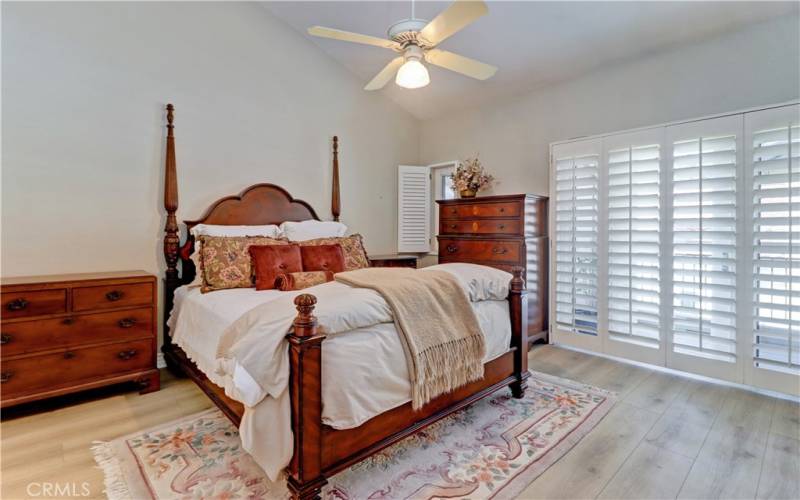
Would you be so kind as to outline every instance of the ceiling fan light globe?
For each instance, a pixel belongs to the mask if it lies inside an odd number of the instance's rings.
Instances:
[[[409,89],[414,89],[424,87],[430,83],[430,77],[427,69],[419,60],[413,59],[408,59],[400,68],[397,73],[395,81],[398,86]]]

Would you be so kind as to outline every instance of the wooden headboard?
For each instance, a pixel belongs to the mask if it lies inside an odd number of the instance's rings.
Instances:
[[[167,114],[167,140],[166,145],[164,206],[166,211],[166,218],[164,242],[164,254],[166,262],[165,281],[165,305],[164,314],[165,320],[171,311],[175,289],[181,285],[189,283],[194,279],[195,273],[194,265],[190,259],[194,246],[194,239],[189,230],[197,224],[232,225],[253,225],[280,224],[287,221],[319,220],[317,213],[307,202],[295,198],[285,189],[277,185],[266,183],[256,184],[248,187],[238,194],[221,198],[213,203],[209,207],[199,219],[183,221],[187,229],[187,239],[181,246],[180,239],[180,231],[175,214],[178,208],[178,196],[177,173],[174,136],[174,106],[170,104],[166,105]],[[333,142],[332,201],[331,212],[335,221],[339,221],[340,209],[340,202],[338,154],[338,138],[334,135]],[[179,273],[178,265],[179,259],[181,264]]]

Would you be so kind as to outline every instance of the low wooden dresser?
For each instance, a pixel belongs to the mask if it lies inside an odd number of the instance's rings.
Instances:
[[[0,329],[0,406],[4,407],[92,388],[124,382],[134,382],[142,393],[156,391],[160,386],[159,372],[156,367],[156,351],[157,347],[156,318],[157,290],[155,276],[142,271],[119,272],[9,278],[0,279],[0,300],[2,304],[2,325]]]
[[[438,239],[440,263],[465,262],[486,265],[509,271],[514,267],[524,267],[528,296],[528,339],[530,343],[541,341],[547,342],[548,316],[548,264],[547,197],[525,194],[518,194],[437,201],[439,205],[439,226]]]
[[[392,267],[413,268],[417,268],[417,256],[410,254],[390,254],[386,255],[381,255],[369,256],[370,265],[373,267]]]

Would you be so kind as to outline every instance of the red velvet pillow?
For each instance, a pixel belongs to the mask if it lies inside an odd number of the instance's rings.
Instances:
[[[328,271],[334,273],[343,272],[345,269],[345,260],[343,251],[341,245],[337,244],[327,245],[303,246],[300,247],[302,258],[303,271],[307,272],[314,271]]]
[[[301,254],[299,245],[273,245],[263,246],[255,245],[249,247],[249,252],[252,258],[255,270],[255,274],[256,290],[275,289],[276,275],[303,271]]]

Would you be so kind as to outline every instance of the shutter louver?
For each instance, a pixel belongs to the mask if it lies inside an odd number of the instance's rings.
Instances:
[[[730,362],[736,362],[736,135],[712,137],[700,137],[673,143],[672,187],[673,219],[673,325],[672,330],[673,350],[678,353]]]
[[[762,368],[796,375],[800,373],[800,127],[788,125],[784,127],[754,132],[752,136],[753,208],[753,255],[754,339],[753,353],[755,366]]]
[[[598,183],[599,155],[587,155],[555,158],[556,180],[556,322],[569,331],[582,334],[597,335],[598,243]]]
[[[400,166],[398,170],[398,252],[428,252],[430,248],[431,201],[430,186],[430,171],[428,167],[412,166]]]
[[[652,145],[612,150],[607,153],[608,197],[608,303],[608,330],[611,338],[655,348],[659,348],[660,268],[660,198],[659,194],[660,158],[659,145]]]

